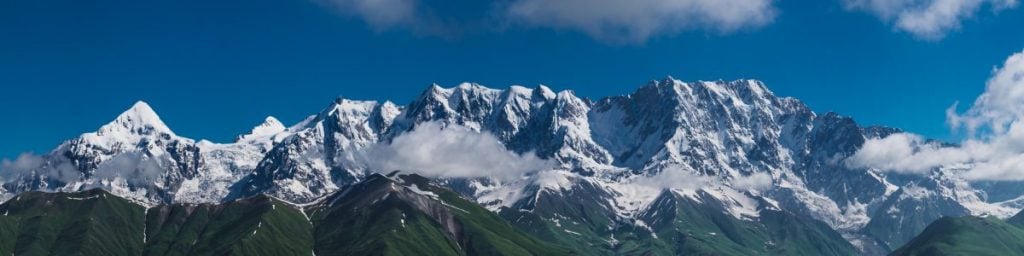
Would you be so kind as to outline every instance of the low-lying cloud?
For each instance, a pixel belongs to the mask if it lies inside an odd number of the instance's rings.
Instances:
[[[772,177],[767,173],[754,173],[746,176],[742,176],[735,178],[732,182],[732,187],[738,189],[743,190],[764,191],[770,189],[773,183]]]
[[[886,171],[906,173],[924,173],[934,168],[962,163],[965,170],[960,174],[965,178],[971,180],[1024,180],[1024,51],[1010,56],[1000,68],[995,69],[992,76],[986,83],[986,91],[978,97],[969,109],[961,114],[956,112],[956,103],[947,110],[947,121],[952,130],[967,132],[967,139],[955,146],[926,142],[919,136],[911,134],[895,134],[885,138],[868,140],[846,163],[853,167],[877,168]]]
[[[921,136],[907,133],[901,133],[888,136],[884,138],[868,140],[856,153],[847,160],[847,165],[854,168],[874,168],[891,172],[914,174],[924,174],[936,167],[946,165],[965,162],[971,159],[963,149],[954,147],[945,147],[937,143],[928,143]]]
[[[531,153],[520,154],[507,150],[498,138],[488,133],[480,133],[458,125],[446,126],[437,122],[420,123],[414,130],[395,137],[391,142],[374,145],[365,150],[362,154],[367,166],[372,170],[382,172],[397,170],[413,172],[428,177],[444,177],[453,178],[492,177],[502,179],[517,178],[531,172],[549,169],[554,166],[551,161],[542,159]]]
[[[79,181],[83,178],[83,173],[79,170],[66,159],[54,156],[40,156],[29,153],[24,153],[14,160],[5,159],[0,162],[0,183],[4,183],[43,178],[53,181],[68,183]],[[160,160],[151,158],[141,153],[123,153],[102,162],[91,174],[91,178],[102,180],[124,179],[129,185],[138,186],[148,186],[165,176],[166,169]]]
[[[942,39],[948,32],[959,29],[963,20],[973,17],[985,7],[996,11],[1017,6],[1017,0],[843,0],[847,10],[862,11],[870,13],[887,23],[892,23],[895,29],[907,32],[918,38],[932,40]]]
[[[61,161],[54,163],[50,163],[47,158],[29,153],[23,153],[13,160],[7,159],[0,161],[0,183],[5,183],[25,179],[34,179],[41,176],[66,183],[77,180],[82,176],[81,172],[77,171],[76,168],[67,162]]]
[[[150,186],[160,179],[165,176],[167,169],[160,160],[151,158],[144,154],[132,152],[120,154],[101,163],[93,173],[92,177],[101,180],[110,180],[123,179],[128,184],[132,186]]]

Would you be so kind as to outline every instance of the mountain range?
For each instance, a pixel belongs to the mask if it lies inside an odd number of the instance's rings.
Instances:
[[[742,255],[876,255],[905,252],[904,246],[923,243],[919,233],[937,229],[933,221],[970,215],[989,221],[1011,217],[1024,207],[1024,184],[1013,182],[972,182],[959,177],[963,166],[944,166],[919,176],[851,166],[845,162],[867,141],[903,132],[897,128],[859,125],[854,119],[834,113],[816,113],[797,99],[777,96],[757,80],[685,82],[671,78],[650,82],[630,94],[594,100],[578,97],[571,91],[556,92],[547,87],[494,89],[467,82],[448,89],[433,84],[408,104],[339,99],[299,123],[287,126],[272,117],[228,144],[177,136],[145,102],[139,102],[96,131],[66,141],[45,155],[19,157],[0,176],[2,242],[0,254],[60,254],[87,250],[92,254],[327,254],[380,252],[384,254],[645,255],[711,254]],[[113,238],[122,243],[96,245]],[[53,243],[74,236],[74,243]]]

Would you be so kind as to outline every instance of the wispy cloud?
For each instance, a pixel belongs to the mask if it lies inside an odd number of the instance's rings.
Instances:
[[[753,174],[738,177],[732,181],[733,187],[741,190],[745,190],[764,191],[770,189],[773,183],[772,177],[767,173],[753,173]]]
[[[508,26],[520,26],[546,28],[560,30],[578,31],[599,40],[618,43],[638,43],[660,35],[670,35],[690,30],[701,30],[719,33],[730,33],[743,28],[755,28],[771,23],[777,15],[772,0],[661,0],[639,1],[615,0],[521,0],[489,1],[482,10],[467,13],[439,7],[452,3],[426,0],[319,0],[345,15],[359,18],[378,31],[393,29],[406,29],[433,34],[447,34],[460,28],[451,28],[466,25],[458,23],[487,23],[478,27],[504,28]]]
[[[918,38],[929,40],[936,40],[945,37],[948,32],[959,29],[963,20],[973,17],[986,6],[995,11],[1011,8],[1017,6],[1017,0],[844,0],[844,4],[848,10],[869,12],[887,23],[892,23],[895,29],[907,32]]]
[[[508,4],[505,10],[511,21],[539,27],[580,31],[599,40],[618,42],[641,42],[658,35],[673,34],[688,30],[705,30],[726,33],[749,27],[759,27],[772,22],[776,14],[772,0],[661,0],[639,1],[607,0],[516,0]]]
[[[854,168],[876,168],[884,171],[913,174],[925,174],[934,168],[945,165],[967,162],[971,157],[964,150],[954,147],[944,147],[937,143],[927,143],[921,136],[907,133],[901,133],[888,136],[884,138],[868,140],[856,153],[847,160],[847,165]]]
[[[170,162],[170,159],[161,160],[152,158],[142,153],[129,152],[120,154],[101,163],[93,172],[93,178],[104,180],[110,180],[123,179],[128,184],[134,186],[150,186],[167,174],[167,168],[163,167],[170,164],[165,164],[164,161]]]
[[[962,114],[956,112],[956,104],[947,110],[947,120],[953,131],[968,131],[968,138],[956,146],[943,146],[933,143],[925,143],[919,136],[910,134],[898,134],[880,139],[868,140],[858,152],[847,160],[847,164],[856,167],[864,167],[877,168],[888,171],[911,173],[923,173],[933,168],[955,164],[965,164],[966,171],[961,174],[966,178],[972,180],[1024,180],[1024,51],[1010,56],[1000,68],[996,68],[986,85],[986,91],[976,99],[972,106]]]
[[[75,167],[68,163],[63,161],[58,161],[51,163],[47,158],[29,153],[24,153],[14,160],[6,159],[0,160],[0,183],[9,182],[24,179],[33,179],[42,176],[57,180],[63,182],[71,182],[79,179],[82,175]]]
[[[445,126],[436,122],[419,123],[414,130],[398,136],[389,143],[378,144],[370,147],[362,154],[366,165],[373,170],[380,172],[399,170],[412,172],[429,177],[492,177],[502,179],[518,178],[529,172],[539,171],[552,168],[554,163],[541,159],[531,153],[519,154],[510,151],[493,135],[486,133],[479,133],[458,125]]]
[[[361,19],[373,28],[379,31],[397,27],[418,25],[418,21],[422,19],[417,10],[420,6],[420,0],[323,0],[322,2],[334,8],[343,14],[357,17]]]

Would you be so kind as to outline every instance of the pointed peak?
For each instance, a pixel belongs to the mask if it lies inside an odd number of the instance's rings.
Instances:
[[[136,110],[143,111],[154,112],[150,105],[144,101],[140,100],[136,102],[135,102],[129,110]]]
[[[100,135],[105,134],[122,132],[126,132],[134,134],[153,134],[164,133],[172,135],[174,134],[163,122],[150,105],[143,101],[138,101],[127,110],[118,115],[113,121],[101,127],[99,131]]]
[[[264,119],[264,123],[262,124],[275,123],[280,124],[281,122],[276,118],[272,116],[268,116]]]
[[[393,102],[389,100],[385,100],[384,102],[380,104],[381,108],[399,108],[399,106]]]
[[[547,86],[542,84],[540,84],[534,91],[534,95],[542,97],[546,99],[553,99],[557,96],[555,92]]]
[[[393,118],[398,115],[401,111],[401,107],[391,101],[384,101],[384,102],[376,105],[373,111],[389,119]]]
[[[421,100],[433,98],[437,99],[438,98],[445,98],[447,94],[450,94],[450,90],[443,87],[436,83],[433,83],[425,89],[417,99]]]
[[[238,140],[244,140],[256,138],[272,136],[281,132],[285,132],[286,128],[279,120],[272,116],[267,116],[262,123],[256,126],[247,134],[239,136]]]
[[[557,93],[557,98],[560,99],[564,100],[567,99],[578,99],[578,98],[573,90],[564,90]]]
[[[430,101],[446,101],[452,98],[473,97],[483,96],[488,97],[497,97],[501,94],[506,92],[506,90],[493,89],[476,83],[464,82],[452,87],[446,88],[434,83],[419,96],[415,101],[419,102]]]
[[[360,116],[364,116],[368,115],[378,107],[378,102],[376,101],[353,100],[341,97],[338,97],[328,106],[319,113],[313,121],[317,122],[328,119],[335,118],[340,118],[345,119],[349,117]]]
[[[667,88],[671,88],[678,84],[686,84],[686,83],[671,76],[667,76],[660,80],[653,79],[639,89],[637,90],[648,89],[657,89],[659,90]]]
[[[121,114],[121,116],[132,115],[149,120],[155,120],[159,121],[159,117],[149,104],[143,101],[138,101],[133,104],[130,108]]]
[[[445,90],[449,91],[453,95],[496,95],[501,93],[507,90],[496,89],[487,87],[483,85],[476,83],[467,82],[463,82],[455,87]]]
[[[333,102],[333,105],[339,105],[344,104],[349,101],[351,101],[347,99],[343,97],[345,96],[339,96],[335,98]]]
[[[429,87],[428,90],[438,91],[443,90],[445,89],[440,85],[436,83],[432,83]]]

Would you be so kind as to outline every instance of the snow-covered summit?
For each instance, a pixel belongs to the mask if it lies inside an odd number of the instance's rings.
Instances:
[[[75,191],[99,187],[129,199],[149,204],[165,202],[217,202],[226,195],[228,186],[252,170],[257,163],[275,142],[275,138],[287,136],[283,124],[270,116],[248,134],[241,136],[236,143],[215,143],[204,140],[197,143],[192,139],[176,135],[160,118],[149,104],[139,101],[97,130],[66,141],[44,157],[36,173],[54,173],[62,176],[22,174],[18,178],[23,182],[3,184],[6,190],[14,193],[33,190]]]
[[[252,129],[249,133],[241,135],[237,139],[238,141],[251,140],[258,138],[263,138],[276,135],[283,132],[287,129],[279,120],[272,116],[267,116],[263,122]]]
[[[139,101],[119,115],[111,122],[101,127],[96,133],[97,136],[115,136],[129,134],[143,135],[158,134],[167,134],[173,136],[174,134],[171,130],[160,118],[150,105],[143,101]]]

